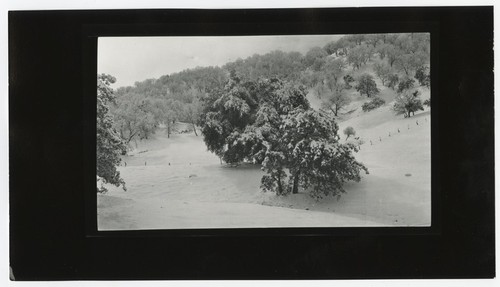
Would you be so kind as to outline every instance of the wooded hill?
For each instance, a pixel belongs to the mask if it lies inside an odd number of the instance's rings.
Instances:
[[[160,125],[165,125],[169,134],[173,132],[175,122],[180,121],[190,123],[196,134],[196,125],[200,120],[204,103],[210,93],[224,88],[231,72],[244,81],[255,81],[274,78],[287,82],[304,85],[309,92],[313,92],[322,98],[323,103],[322,108],[336,116],[341,112],[342,107],[349,103],[349,99],[344,90],[354,88],[363,95],[374,97],[378,90],[373,81],[373,76],[380,78],[382,84],[397,90],[403,102],[395,108],[396,112],[410,117],[412,111],[419,108],[419,103],[407,103],[417,97],[413,88],[417,84],[429,86],[430,40],[429,34],[419,33],[398,34],[346,35],[321,47],[314,47],[304,55],[298,52],[273,51],[263,55],[256,54],[247,58],[227,63],[221,67],[199,67],[163,76],[158,79],[148,79],[137,83],[132,87],[121,87],[116,90],[116,100],[110,107],[116,129],[127,144],[134,140],[148,139]],[[375,75],[368,73],[359,74],[366,66],[370,66]]]

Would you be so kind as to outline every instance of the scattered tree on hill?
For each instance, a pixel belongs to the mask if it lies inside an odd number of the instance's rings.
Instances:
[[[183,111],[183,117],[191,126],[196,137],[197,136],[198,136],[196,128],[196,124],[198,121],[199,117],[201,113],[201,108],[202,110],[201,104],[199,100],[196,100],[191,103],[185,105]]]
[[[204,93],[194,89],[191,89],[186,92],[185,99],[185,103],[178,103],[179,110],[178,113],[178,117],[179,121],[185,122],[191,125],[191,127],[196,137],[198,134],[196,128],[196,124],[198,123],[200,116],[202,112],[202,105],[201,100],[204,96]]]
[[[391,69],[387,64],[383,63],[376,63],[374,66],[375,74],[376,72],[377,77],[379,77],[383,85],[385,86],[388,79],[391,74]]]
[[[399,35],[398,33],[388,33],[390,34],[385,34],[385,39],[384,43],[390,44],[393,45],[395,44],[397,39]]]
[[[118,96],[112,110],[117,127],[123,140],[128,144],[135,139],[146,139],[154,133],[158,125],[158,119],[162,114],[162,103],[158,100],[150,98],[146,98],[136,93],[128,93],[124,95]]]
[[[297,82],[305,86],[310,89],[314,88],[316,86],[323,81],[324,77],[324,73],[320,72],[313,71],[308,69],[302,73],[300,80]]]
[[[413,73],[419,68],[429,63],[430,41],[429,34],[423,33],[412,33],[408,34],[402,33],[404,34],[399,34],[394,44],[394,45],[399,52],[397,58],[394,63],[396,64],[396,68],[402,71],[408,76],[413,76]]]
[[[393,67],[395,62],[398,60],[402,53],[401,51],[392,45],[388,45],[384,51],[384,53],[387,58],[390,67]]]
[[[411,78],[408,77],[401,80],[398,85],[397,92],[397,93],[401,93],[405,91],[405,90],[409,90],[413,88],[414,86],[415,80]]]
[[[425,66],[421,66],[416,70],[415,77],[419,82],[419,84],[422,86],[426,86],[428,89],[430,86],[430,75],[429,68]]]
[[[346,127],[343,132],[347,137],[346,136],[346,140],[351,136],[355,136],[356,133],[353,127],[349,126],[350,127]]]
[[[396,97],[395,102],[393,109],[397,115],[403,114],[405,118],[409,117],[415,114],[416,111],[420,110],[424,110],[422,101],[419,97],[420,93],[417,89],[410,89],[409,90],[405,90]]]
[[[346,64],[344,60],[340,58],[335,59],[333,58],[328,58],[325,63],[324,68],[324,76],[327,78],[332,79],[337,84],[344,74],[344,71],[346,67]]]
[[[126,146],[114,128],[113,119],[109,112],[108,105],[114,102],[115,98],[114,93],[110,86],[116,79],[110,75],[100,74],[97,79],[97,111],[96,126],[97,130],[96,145],[96,168],[97,182],[102,183],[97,188],[97,192],[106,192],[106,188],[102,185],[108,183],[117,186],[122,186],[125,191],[125,183],[116,167],[121,163],[120,155],[126,153]]]
[[[111,111],[114,117],[116,127],[124,141],[128,144],[133,141],[148,139],[161,125],[165,125],[168,138],[174,131],[176,122],[180,120],[193,124],[197,119],[197,112],[198,108],[195,99],[208,92],[217,88],[225,82],[227,72],[218,67],[199,67],[163,76],[158,79],[150,79],[140,82],[136,82],[134,86],[118,88],[116,92],[116,104],[111,105]]]
[[[365,41],[366,37],[366,35],[362,34],[352,34],[354,35],[350,35],[344,36],[347,40],[351,42],[356,44],[357,45],[362,45],[363,41]]]
[[[355,87],[358,92],[362,95],[367,95],[367,97],[370,97],[379,93],[380,91],[377,87],[372,75],[365,73],[359,77],[357,86]]]
[[[306,53],[304,61],[305,61],[307,67],[309,67],[314,71],[320,71],[325,62],[328,55],[328,54],[323,48],[319,47],[315,47],[311,49]]]
[[[399,78],[398,74],[391,74],[388,76],[387,83],[387,87],[388,87],[394,90],[396,86],[397,86],[399,82]]]
[[[175,124],[183,111],[183,104],[179,101],[171,99],[166,99],[168,100],[163,101],[161,106],[162,110],[160,120],[161,124],[162,123],[166,126],[167,132],[167,137],[170,138],[170,135],[174,132],[175,128]]]
[[[345,107],[351,102],[349,98],[344,91],[345,86],[341,83],[339,83],[332,81],[328,81],[330,82],[325,82],[321,84],[316,87],[317,93],[320,93],[326,95],[325,100],[321,105],[322,110],[333,112],[334,116],[339,116],[341,110]]]
[[[367,45],[369,45],[373,46],[374,49],[377,45],[382,39],[380,34],[370,34],[365,36],[365,41]]]
[[[401,53],[395,62],[397,68],[402,71],[407,75],[405,76],[412,76],[413,74],[418,68],[423,66],[427,64],[428,59],[428,55],[420,51],[413,53]]]
[[[344,36],[342,37],[336,41],[336,43],[338,46],[339,48],[337,57],[338,56],[345,56],[348,54],[348,50],[356,46],[356,43],[353,42],[349,40],[347,36]]]
[[[385,59],[386,55],[386,51],[389,45],[384,43],[380,45],[379,45],[375,48],[375,52],[378,53],[380,59],[383,60]]]
[[[362,65],[365,65],[370,59],[373,53],[373,48],[365,46],[357,46],[348,51],[347,62],[352,65],[355,69],[360,69]]]
[[[329,58],[326,62],[324,71],[321,75],[321,78],[316,85],[314,89],[319,98],[325,98],[325,100],[322,104],[322,109],[332,112],[335,116],[338,116],[340,111],[347,105],[350,103],[350,100],[344,92],[346,86],[342,80],[342,78],[346,64],[343,59],[337,59]]]
[[[263,55],[255,54],[245,59],[241,59],[233,62],[226,63],[223,68],[229,71],[234,70],[241,77],[250,80],[256,80],[260,77],[277,77],[293,81],[300,79],[301,73],[306,69],[304,56],[298,52],[286,52],[275,50]],[[311,56],[313,58],[311,64],[313,66],[315,57]],[[317,63],[321,67],[321,61]]]
[[[326,44],[323,49],[330,55],[334,54],[338,57],[339,56],[339,52],[342,51],[343,46],[341,45],[343,44],[342,41],[340,41],[336,40],[338,41],[333,41]]]

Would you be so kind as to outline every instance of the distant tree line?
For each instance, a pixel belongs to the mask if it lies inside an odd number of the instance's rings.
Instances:
[[[150,79],[140,82],[136,82],[134,86],[119,88],[116,92],[116,103],[110,106],[118,132],[128,145],[132,141],[150,138],[161,124],[166,127],[168,137],[172,133],[176,122],[180,121],[190,123],[196,134],[196,128],[202,108],[202,103],[209,93],[215,89],[221,88],[227,80],[231,71],[243,79],[250,81],[261,79],[278,78],[286,81],[303,84],[310,90],[316,93],[323,101],[322,109],[336,116],[340,115],[351,101],[345,92],[353,87],[361,94],[369,97],[376,96],[380,91],[370,73],[364,73],[355,77],[352,72],[362,68],[372,60],[375,74],[383,84],[395,90],[400,82],[410,78],[416,79],[421,86],[430,86],[429,64],[430,39],[428,34],[418,33],[391,34],[346,35],[321,47],[313,47],[304,55],[298,52],[273,51],[262,55],[256,54],[247,58],[227,63],[221,67],[199,67],[163,76],[158,79]]]

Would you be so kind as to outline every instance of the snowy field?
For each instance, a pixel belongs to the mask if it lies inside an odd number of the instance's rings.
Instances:
[[[363,174],[360,183],[347,183],[346,192],[340,199],[328,198],[318,202],[303,193],[280,197],[260,191],[260,179],[263,173],[258,166],[248,165],[233,167],[222,165],[217,157],[207,151],[201,136],[196,137],[193,133],[175,134],[168,139],[163,130],[158,131],[154,139],[140,143],[133,153],[123,158],[127,165],[118,167],[127,185],[127,192],[119,188],[109,187],[109,193],[98,195],[98,230],[213,228],[302,227],[403,226],[429,226],[431,222],[431,196],[430,113],[428,109],[407,119],[395,115],[390,109],[392,102],[368,113],[361,112],[360,102],[354,101],[351,108],[357,110],[339,124],[341,133],[345,127],[352,126],[364,142],[356,158],[368,167],[370,175]]]

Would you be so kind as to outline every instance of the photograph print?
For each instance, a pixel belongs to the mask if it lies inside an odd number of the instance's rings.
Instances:
[[[265,36],[129,37],[98,37],[97,110],[97,164],[96,168],[97,200],[97,225],[99,231],[119,230],[324,227],[404,227],[431,226],[431,156],[430,33],[387,33],[375,34]]]

